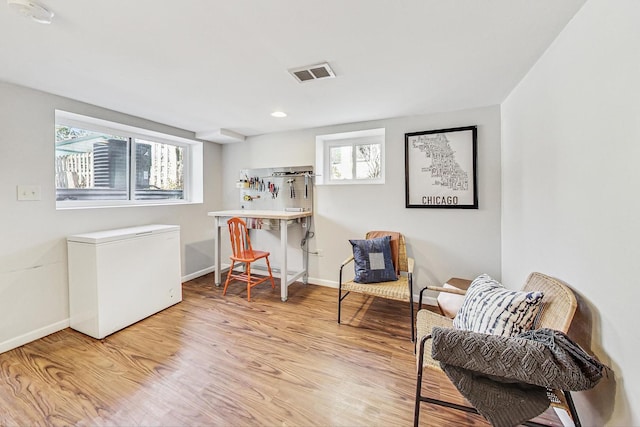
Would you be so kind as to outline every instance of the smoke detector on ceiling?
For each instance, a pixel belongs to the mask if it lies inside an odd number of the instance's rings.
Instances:
[[[26,0],[6,0],[9,8],[26,17],[29,17],[36,22],[46,24],[50,24],[54,15],[55,14],[41,5],[34,1]]]
[[[335,74],[327,62],[323,63],[302,67],[291,69],[289,71],[299,83],[321,79],[330,78],[334,78]]]

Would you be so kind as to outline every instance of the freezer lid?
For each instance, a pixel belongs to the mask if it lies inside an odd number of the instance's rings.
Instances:
[[[152,224],[153,225],[148,225],[108,230],[79,234],[67,237],[67,242],[73,242],[97,244],[122,240],[130,239],[143,236],[156,235],[180,230],[180,226],[176,225]]]

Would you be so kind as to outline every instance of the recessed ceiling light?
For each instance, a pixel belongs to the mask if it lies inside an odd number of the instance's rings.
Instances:
[[[271,116],[278,118],[283,118],[287,116],[286,112],[276,111],[272,113],[271,112]]]
[[[34,1],[26,0],[7,0],[8,6],[17,13],[30,18],[39,23],[50,24],[54,15],[55,14]]]

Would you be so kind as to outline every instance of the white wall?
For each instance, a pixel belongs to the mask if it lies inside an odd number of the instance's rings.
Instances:
[[[238,190],[234,186],[240,169],[282,166],[315,165],[315,139],[317,135],[384,127],[386,131],[386,184],[380,185],[315,186],[314,237],[310,242],[310,250],[323,249],[324,256],[310,256],[310,283],[337,286],[339,264],[352,253],[348,238],[362,238],[367,230],[378,229],[396,230],[406,234],[409,254],[416,259],[416,284],[421,287],[429,283],[442,283],[451,276],[474,277],[484,271],[499,278],[501,268],[500,261],[500,111],[498,106],[455,112],[340,125],[253,137],[242,143],[225,145],[223,149],[224,172],[223,189],[225,209],[239,208]],[[478,168],[479,210],[455,209],[406,209],[405,203],[404,133],[463,126],[478,125]],[[298,243],[295,237],[289,240],[290,246]]]
[[[530,271],[541,271],[559,278],[573,287],[581,298],[582,326],[589,325],[587,344],[599,358],[614,369],[616,375],[589,392],[577,394],[577,403],[585,425],[640,426],[640,366],[638,362],[640,339],[636,307],[640,298],[638,271],[640,231],[640,167],[640,7],[640,2],[620,0],[589,0],[504,103],[502,107],[503,139],[502,163],[503,179],[502,277],[509,283],[522,282]]]
[[[4,351],[68,326],[68,297],[66,236],[90,231],[154,223],[177,224],[181,226],[182,260],[182,275],[186,276],[213,265],[213,222],[205,213],[221,207],[221,150],[218,144],[205,143],[204,150],[205,171],[204,204],[160,207],[136,207],[56,211],[55,206],[54,161],[54,110],[59,109],[189,138],[195,137],[191,133],[117,113],[64,98],[0,82],[0,343],[0,352]],[[42,190],[42,201],[16,201],[16,187],[20,184],[40,185]]]

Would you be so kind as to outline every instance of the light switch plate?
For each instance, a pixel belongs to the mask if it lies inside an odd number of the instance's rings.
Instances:
[[[37,185],[17,185],[17,200],[22,201],[36,201],[41,200],[41,187]]]

